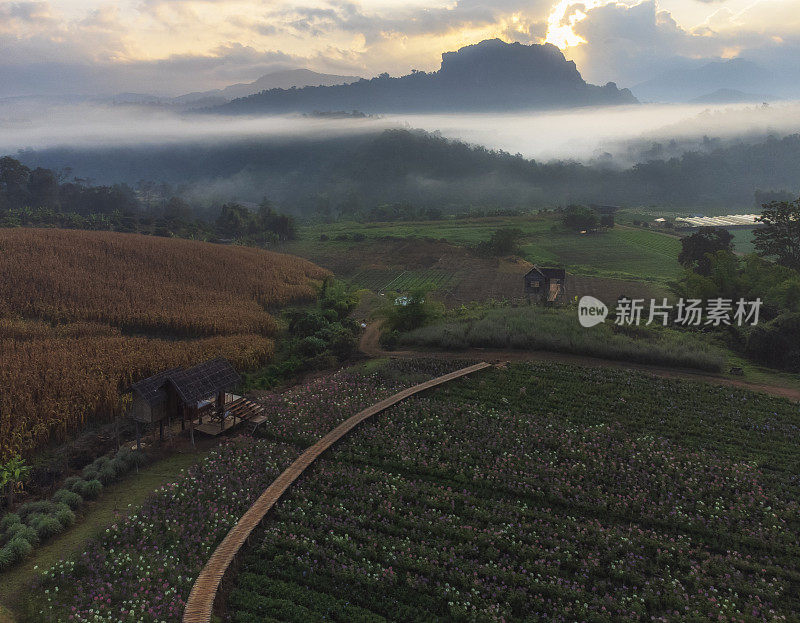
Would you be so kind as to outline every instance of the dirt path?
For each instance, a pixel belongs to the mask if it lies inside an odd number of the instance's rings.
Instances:
[[[800,402],[800,390],[791,387],[754,383],[721,375],[680,368],[672,368],[654,365],[632,363],[572,354],[543,351],[473,349],[454,351],[409,350],[387,351],[380,346],[380,323],[370,323],[361,338],[359,348],[366,355],[373,358],[389,357],[394,358],[428,358],[485,361],[491,362],[510,361],[534,361],[551,362],[590,367],[600,367],[640,371],[657,377],[683,379],[735,387],[764,393]]]

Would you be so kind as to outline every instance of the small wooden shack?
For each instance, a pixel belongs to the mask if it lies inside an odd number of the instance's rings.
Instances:
[[[565,298],[566,282],[566,272],[564,268],[548,267],[540,267],[535,265],[524,277],[524,293],[531,299],[537,302],[553,304],[557,302],[561,301]]]
[[[180,420],[183,428],[188,419],[193,432],[194,420],[203,425],[203,417],[207,415],[210,420],[218,419],[220,423],[220,432],[226,429],[224,424],[227,414],[232,411],[237,414],[243,413],[241,401],[245,400],[225,393],[240,383],[240,377],[228,361],[222,358],[217,358],[186,369],[176,368],[165,371],[132,384],[129,390],[133,398],[127,415],[137,423],[137,433],[139,423],[150,424],[159,423],[162,439],[164,422],[174,418]],[[226,402],[226,397],[232,398],[231,402]]]

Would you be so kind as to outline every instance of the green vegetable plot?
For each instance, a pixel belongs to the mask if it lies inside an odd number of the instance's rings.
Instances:
[[[491,371],[404,403],[369,423],[313,469],[301,485],[277,507],[259,543],[246,558],[228,604],[234,622],[291,621],[729,621],[792,620],[799,610],[800,562],[797,477],[800,455],[796,440],[800,420],[796,405],[746,392],[615,371],[548,365],[517,365],[506,371]]]

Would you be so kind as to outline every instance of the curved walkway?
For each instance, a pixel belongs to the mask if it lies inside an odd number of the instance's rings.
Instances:
[[[193,585],[183,616],[183,623],[209,623],[220,585],[231,563],[252,532],[290,486],[319,456],[359,424],[370,417],[417,393],[491,366],[487,363],[482,362],[404,390],[352,416],[304,451],[264,492],[233,527],[213,553]]]

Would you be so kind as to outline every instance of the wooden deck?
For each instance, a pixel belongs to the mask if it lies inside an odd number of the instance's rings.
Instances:
[[[246,512],[229,532],[210,557],[194,584],[188,599],[183,618],[183,623],[210,623],[219,587],[233,560],[253,531],[290,486],[319,456],[362,422],[415,394],[491,366],[487,363],[482,362],[404,390],[354,415],[338,426],[309,448],[282,473],[275,480]]]
[[[202,424],[195,425],[195,431],[211,436],[217,436],[226,432],[229,430],[246,422],[256,425],[262,423],[267,419],[264,413],[264,408],[253,401],[246,398],[240,397],[225,406],[226,416],[223,421],[208,421]]]

